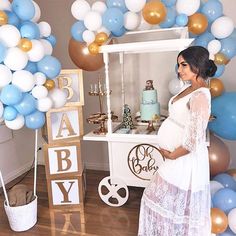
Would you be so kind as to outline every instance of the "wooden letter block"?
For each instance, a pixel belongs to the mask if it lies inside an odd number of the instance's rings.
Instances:
[[[61,145],[57,144],[52,145],[44,144],[44,153],[46,168],[46,172],[47,178],[53,178],[62,176],[81,175],[83,171],[83,162],[81,158],[81,153],[80,142],[69,142],[65,143],[61,143]]]
[[[49,110],[46,114],[47,120],[48,144],[55,143],[61,142],[63,141],[78,140],[83,134],[83,124],[82,107],[80,106],[72,106],[70,107],[65,107],[58,109],[53,109]]]

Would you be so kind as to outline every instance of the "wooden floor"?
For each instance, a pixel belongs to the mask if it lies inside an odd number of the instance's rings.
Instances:
[[[121,207],[111,207],[102,202],[98,194],[97,189],[99,183],[102,178],[109,175],[109,172],[87,170],[86,178],[87,182],[87,186],[84,215],[78,212],[60,211],[50,210],[48,206],[48,201],[46,181],[44,166],[39,166],[38,169],[37,192],[38,198],[38,220],[36,225],[28,231],[17,233],[11,230],[3,206],[3,201],[4,199],[2,190],[0,196],[0,236],[15,235],[25,236],[50,235],[82,235],[91,236],[95,235],[112,236],[132,236],[137,235],[139,209],[143,188],[129,187],[129,200]],[[33,187],[33,170],[24,178],[25,179],[21,182]],[[81,223],[81,216],[85,218],[85,223]]]

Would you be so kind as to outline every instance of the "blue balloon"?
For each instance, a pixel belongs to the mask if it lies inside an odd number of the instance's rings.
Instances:
[[[38,71],[39,71],[45,74],[47,77],[52,79],[59,75],[59,74],[61,70],[61,64],[58,59],[52,56],[48,55],[46,55],[43,59],[38,62],[37,61],[37,65]]]
[[[104,13],[102,17],[102,22],[104,27],[106,27],[109,31],[113,31],[115,32],[119,30],[123,27],[124,23],[124,16],[122,12],[122,11],[117,8],[108,8]]]
[[[25,116],[31,114],[34,110],[35,112],[36,106],[36,101],[34,97],[30,94],[29,93],[25,93],[23,94],[23,98],[19,103],[14,106],[16,109],[20,114]]]
[[[215,79],[216,78],[220,77],[224,72],[225,70],[225,65],[216,65],[217,67],[217,69],[214,75]]]
[[[235,191],[236,191],[236,182],[233,177],[227,174],[223,173],[217,175],[212,179],[222,184],[224,187],[229,188]]]
[[[183,26],[187,25],[188,21],[188,16],[185,14],[179,14],[178,16],[177,14],[176,20],[175,20],[177,25],[179,26]]]
[[[85,26],[83,21],[78,21],[74,23],[71,28],[71,34],[74,40],[75,39],[77,41],[84,42],[83,37],[82,38],[83,33],[87,28]]]
[[[211,40],[215,39],[215,37],[209,32],[207,31],[197,37],[194,41],[195,42],[193,42],[195,46],[201,46],[207,48],[208,44]]]
[[[108,8],[116,8],[120,9],[122,13],[124,13],[128,11],[127,6],[126,8],[125,0],[106,0],[106,4]]]
[[[234,29],[230,36],[228,37],[234,40],[236,40],[236,28],[234,28]]]
[[[227,230],[222,233],[217,235],[220,236],[235,236],[235,232],[234,234],[229,227],[226,229]]]
[[[215,193],[213,197],[213,203],[214,207],[218,208],[225,212],[227,215],[232,209],[236,208],[236,192],[228,188],[222,188]]]
[[[119,37],[123,36],[126,32],[126,31],[125,27],[122,27],[122,28],[116,31],[113,31],[111,32],[114,37]]]
[[[169,28],[173,26],[174,26],[175,22],[176,14],[176,10],[173,8],[167,8],[167,13],[164,21],[159,24],[161,28]]]
[[[0,41],[0,63],[4,61],[6,55],[7,49],[4,44],[3,45]]]
[[[5,11],[8,17],[8,24],[13,25],[18,28],[20,25],[20,20],[16,14],[14,12],[10,11]]]
[[[236,92],[226,92],[221,95],[221,96],[217,97],[212,100],[211,109],[211,114],[216,117],[216,119],[210,122],[208,126],[211,131],[215,133],[219,136],[225,139],[232,140],[236,140],[236,108],[235,110],[236,104]]]
[[[12,9],[20,19],[24,21],[25,20],[29,20],[33,18],[35,14],[35,8],[33,3],[32,0],[13,0],[12,5]]]
[[[204,14],[207,18],[209,23],[210,22],[211,23],[215,20],[221,16],[222,16],[223,12],[223,6],[221,2],[217,0],[213,0],[215,1],[208,1],[202,5],[201,10],[200,12]]]
[[[22,38],[27,38],[31,40],[34,39],[39,39],[40,37],[40,31],[38,25],[35,23],[30,21],[26,21],[21,25],[20,30],[20,31]]]
[[[32,73],[33,74],[37,72],[38,72],[37,64],[34,62],[28,61],[28,62],[25,68],[23,69],[26,70]]]
[[[17,111],[14,107],[10,106],[6,106],[4,109],[3,118],[8,121],[14,120],[17,116],[18,112]]]
[[[222,53],[229,59],[233,58],[236,54],[236,46],[235,39],[228,37],[227,38],[223,38],[225,39],[220,40],[221,44],[221,50],[220,52]]]
[[[56,37],[53,35],[51,35],[45,38],[45,39],[49,41],[51,43],[52,47],[56,47],[55,46],[57,42]]]
[[[42,127],[43,127],[43,126],[45,122],[45,115],[44,113],[37,110],[29,115],[25,116],[25,125],[27,128],[34,129],[38,129]]]
[[[4,86],[1,91],[0,100],[6,105],[14,105],[20,102],[23,96],[23,95],[20,89],[14,85],[10,84]]]
[[[166,7],[170,7],[175,5],[176,4],[176,0],[161,0],[161,2],[163,2]]]

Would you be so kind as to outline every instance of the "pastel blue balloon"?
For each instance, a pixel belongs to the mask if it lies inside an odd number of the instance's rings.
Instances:
[[[220,77],[224,72],[225,70],[225,65],[216,65],[217,67],[217,69],[214,76],[216,78]]]
[[[45,122],[45,115],[44,113],[37,110],[36,111],[32,113],[29,115],[25,116],[25,126],[28,128],[33,129],[37,129],[42,128]]]
[[[37,61],[37,65],[38,71],[39,71],[45,74],[47,77],[52,79],[59,75],[59,74],[61,70],[61,64],[58,59],[52,56],[48,55],[46,55],[43,59],[38,62]]]
[[[169,28],[173,26],[174,26],[175,22],[176,14],[176,10],[173,8],[167,8],[167,13],[164,21],[159,24],[161,28]]]
[[[217,175],[212,179],[222,184],[224,187],[229,188],[235,191],[236,191],[236,182],[233,177],[225,173],[222,173]]]
[[[221,50],[220,52],[222,53],[229,59],[233,58],[236,54],[236,46],[235,39],[234,39],[230,37],[226,37],[228,38],[223,38],[225,39],[220,40],[221,44]]]
[[[30,21],[26,21],[23,23],[22,24],[20,28],[20,31],[22,38],[27,38],[31,40],[34,39],[39,39],[40,37],[40,31],[38,25],[35,23]]]
[[[26,70],[32,73],[33,74],[37,72],[38,72],[37,64],[34,62],[28,61],[28,62],[25,68],[23,69]]]
[[[222,138],[230,140],[236,140],[236,108],[235,110],[236,104],[236,92],[226,92],[222,94],[223,95],[217,97],[212,100],[211,109],[211,114],[217,118],[209,123],[208,126],[211,131]]]
[[[195,42],[193,42],[195,46],[201,46],[207,48],[208,43],[212,40],[216,38],[209,32],[207,31],[197,37],[194,41]]]
[[[8,105],[14,105],[20,102],[23,96],[23,95],[20,89],[14,85],[11,84],[7,84],[9,85],[4,86],[1,91],[0,100],[1,100],[3,104]]]
[[[51,43],[52,47],[56,47],[55,46],[57,42],[56,37],[53,35],[51,35],[45,38],[45,39],[49,41]]]
[[[124,23],[124,16],[121,10],[117,8],[108,8],[104,13],[102,17],[102,22],[104,27],[106,27],[109,31],[113,31],[115,32],[119,30],[123,27]]]
[[[16,118],[18,113],[16,109],[14,107],[10,106],[6,106],[4,109],[4,111],[3,116],[4,120],[10,121],[15,119]]]
[[[231,189],[227,188],[222,188],[215,193],[213,197],[213,204],[215,208],[218,208],[225,212],[227,215],[232,209],[236,208],[236,192]]]
[[[220,234],[216,234],[219,236],[235,236],[235,232],[234,234],[229,227],[226,229],[227,230]]]
[[[125,0],[106,0],[106,4],[108,8],[116,8],[120,9],[122,13],[124,13],[128,11],[127,6],[126,8]]]
[[[180,26],[186,26],[188,22],[188,16],[185,14],[179,14],[178,16],[177,14],[176,20],[175,20],[177,25]]]
[[[223,6],[221,2],[217,0],[213,0],[215,1],[208,1],[202,5],[200,12],[204,14],[207,18],[209,20],[207,21],[211,23],[215,20],[221,16],[222,16],[223,12]]]
[[[236,40],[236,28],[234,28],[234,29],[230,36],[229,37],[234,40]]]
[[[36,106],[36,101],[34,97],[30,94],[29,93],[25,93],[23,94],[23,98],[19,103],[14,106],[16,109],[20,114],[26,116],[24,115],[28,115],[31,114],[34,110],[35,112]]]
[[[13,0],[12,5],[12,9],[20,19],[24,21],[25,20],[29,20],[33,18],[35,14],[35,8],[33,3],[32,0]]]
[[[4,61],[6,55],[7,49],[4,44],[3,45],[0,41],[0,63]]]
[[[176,0],[161,0],[161,2],[163,2],[166,7],[170,7],[175,5],[176,4]]]
[[[83,33],[87,28],[85,26],[83,21],[78,21],[74,23],[71,28],[71,34],[73,38],[77,41],[84,42],[82,35]]]
[[[13,25],[18,28],[20,25],[20,20],[19,18],[14,12],[10,11],[5,11],[6,15],[7,13],[8,19],[8,24]]]
[[[122,36],[126,33],[126,29],[123,27],[122,28],[116,31],[113,31],[111,32],[114,37],[121,37]]]

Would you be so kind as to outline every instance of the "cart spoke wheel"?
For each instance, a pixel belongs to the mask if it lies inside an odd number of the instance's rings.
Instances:
[[[128,200],[129,194],[127,185],[120,179],[116,178],[113,178],[109,176],[104,178],[100,181],[98,188],[99,195],[103,202],[110,206],[117,207],[122,206]]]

